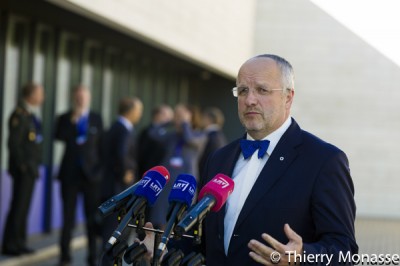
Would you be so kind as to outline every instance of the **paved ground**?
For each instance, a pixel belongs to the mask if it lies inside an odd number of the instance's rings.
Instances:
[[[360,249],[359,254],[381,254],[400,254],[400,220],[363,219],[358,219],[356,222],[356,236]],[[38,251],[33,255],[12,259],[2,256],[0,259],[0,266],[22,266],[26,265],[33,266],[54,266],[58,264],[58,249],[57,245],[58,237],[58,232],[54,233],[49,235],[37,237],[32,237],[30,240],[30,246],[36,248]],[[75,238],[73,243],[74,249],[73,255],[74,259],[72,266],[80,266],[86,264],[86,241],[82,234],[82,228],[79,228],[75,234]]]

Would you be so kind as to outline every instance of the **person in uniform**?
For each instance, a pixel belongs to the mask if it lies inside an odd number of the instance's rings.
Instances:
[[[12,113],[9,122],[9,136],[8,140],[9,160],[9,173],[12,177],[13,183],[12,199],[6,223],[3,240],[2,251],[4,255],[16,256],[27,253],[31,253],[34,251],[26,246],[26,240],[27,218],[36,178],[39,176],[39,167],[42,157],[42,144],[43,140],[42,133],[42,128],[40,116],[40,108],[44,100],[44,89],[40,84],[30,83],[22,87],[22,99]]]
[[[96,265],[96,215],[97,207],[99,203],[101,179],[100,144],[103,128],[103,124],[100,115],[90,110],[91,95],[89,89],[82,85],[77,85],[73,91],[73,109],[59,116],[56,127],[56,139],[65,142],[65,150],[58,177],[61,183],[61,194],[63,202],[63,225],[60,242],[61,252],[61,259],[60,265],[65,265],[71,263],[70,247],[70,243],[75,220],[75,215],[78,195],[81,193],[84,198],[84,204],[86,220],[86,227],[88,239],[88,265]]]

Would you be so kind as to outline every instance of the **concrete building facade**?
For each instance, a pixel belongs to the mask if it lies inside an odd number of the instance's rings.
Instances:
[[[357,209],[357,216],[400,218],[400,196],[398,192],[400,185],[400,167],[397,152],[400,148],[400,67],[394,63],[320,8],[307,0],[260,1],[257,4],[257,21],[255,29],[254,54],[263,53],[275,53],[283,56],[292,62],[295,69],[296,81],[296,93],[293,114],[303,128],[336,145],[346,152],[349,158],[352,176],[355,184]]]

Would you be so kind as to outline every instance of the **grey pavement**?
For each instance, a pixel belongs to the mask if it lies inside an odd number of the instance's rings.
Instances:
[[[370,219],[372,218],[359,218],[356,222],[356,236],[359,247],[359,254],[400,254],[400,220]],[[58,256],[59,252],[57,244],[59,235],[57,231],[51,234],[33,237],[29,239],[30,246],[38,250],[32,255],[28,255],[16,258],[0,257],[0,266],[22,266],[26,265],[35,266],[54,266],[58,264],[59,260]],[[72,266],[77,266],[86,265],[86,240],[83,234],[83,229],[81,228],[76,231],[73,243],[73,259]]]

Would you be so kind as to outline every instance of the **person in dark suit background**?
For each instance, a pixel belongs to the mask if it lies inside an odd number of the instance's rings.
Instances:
[[[72,93],[73,101],[73,109],[61,115],[57,118],[55,138],[65,143],[65,150],[59,172],[58,177],[61,183],[61,195],[63,203],[63,224],[60,242],[61,253],[60,264],[65,265],[71,263],[70,244],[72,231],[75,224],[75,217],[78,194],[82,193],[84,200],[84,205],[86,220],[86,228],[88,240],[88,265],[96,265],[97,256],[96,247],[96,221],[95,216],[100,198],[101,165],[100,158],[101,137],[103,129],[102,119],[97,113],[90,111],[90,105],[91,95],[89,89],[82,85],[79,85],[74,88]]]
[[[137,145],[138,162],[139,176],[141,176],[148,170],[155,166],[159,165],[164,159],[167,153],[167,143],[165,143],[165,137],[168,133],[170,131],[171,123],[174,117],[173,111],[171,107],[167,105],[162,105],[155,107],[152,111],[152,121],[150,125],[143,130],[140,134],[138,138]]]
[[[27,226],[27,218],[35,182],[39,175],[39,166],[42,161],[42,128],[40,116],[40,108],[44,100],[44,90],[41,85],[33,83],[29,83],[22,88],[22,98],[15,109],[12,113],[9,120],[9,136],[8,140],[9,162],[9,172],[13,181],[13,190],[11,203],[5,226],[2,248],[2,253],[5,255],[16,256],[34,251],[26,246]]]
[[[207,160],[210,155],[220,148],[226,145],[226,139],[224,133],[223,134],[222,129],[224,122],[224,116],[221,110],[215,107],[208,107],[203,110],[202,115],[202,119],[204,130],[204,132],[207,136],[207,140],[202,154],[199,161],[199,170],[200,176],[204,176],[204,171]]]
[[[150,209],[149,221],[153,223],[156,228],[160,229],[164,229],[166,225],[166,218],[168,211],[168,198],[171,191],[172,187],[176,180],[177,176],[183,173],[193,175],[198,181],[199,177],[198,171],[199,159],[205,144],[206,138],[203,132],[200,130],[201,126],[201,116],[198,108],[184,104],[176,104],[174,112],[174,129],[163,136],[163,142],[167,144],[167,152],[165,157],[161,164],[167,167],[170,173],[170,179],[159,195],[157,200],[153,206]]]
[[[207,181],[218,173],[223,173],[232,177],[235,183],[235,189],[220,212],[208,214],[205,223],[205,249],[208,266],[265,265],[287,265],[295,262],[294,252],[300,255],[307,254],[326,254],[333,257],[331,265],[339,265],[339,252],[354,254],[358,252],[358,247],[355,239],[354,226],[355,215],[354,188],[350,173],[348,160],[344,152],[330,144],[303,130],[289,114],[294,97],[294,78],[292,66],[284,59],[278,56],[266,54],[254,57],[245,62],[240,68],[237,79],[237,87],[232,90],[237,99],[239,118],[247,132],[244,138],[236,140],[216,152],[208,161],[203,178]],[[321,265],[326,265],[327,259],[316,261]],[[276,257],[281,260],[272,262]]]
[[[119,103],[118,112],[119,116],[108,131],[104,139],[104,172],[102,186],[102,200],[104,201],[124,190],[134,182],[138,180],[137,175],[137,163],[135,142],[134,133],[134,125],[138,123],[142,117],[143,105],[140,99],[136,98],[123,98]],[[104,244],[109,239],[112,233],[118,225],[117,214],[106,217],[103,221],[103,226],[102,235]]]

